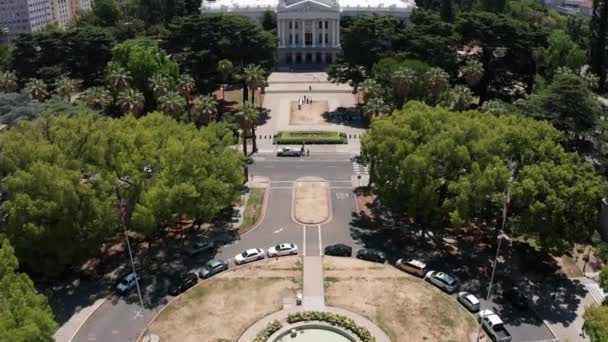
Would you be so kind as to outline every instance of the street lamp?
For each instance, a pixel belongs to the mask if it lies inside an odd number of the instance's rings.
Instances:
[[[7,43],[10,47],[10,31],[9,27],[2,27],[1,29],[2,35],[6,35],[7,39]]]

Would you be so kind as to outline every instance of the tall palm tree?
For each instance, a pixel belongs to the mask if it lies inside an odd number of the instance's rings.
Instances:
[[[466,83],[471,87],[475,86],[480,82],[484,72],[482,64],[478,60],[472,59],[466,62],[464,66],[459,69],[460,75],[464,78]]]
[[[93,87],[86,90],[83,96],[84,102],[90,107],[97,110],[103,111],[112,104],[112,97],[109,91],[102,87]]]
[[[243,132],[243,152],[245,156],[247,156],[246,133],[247,129],[251,129],[253,140],[254,147],[252,152],[256,152],[255,140],[255,131],[256,125],[259,119],[259,111],[257,107],[250,101],[245,101],[241,107],[240,111],[236,113],[237,116],[240,120],[241,127]]]
[[[166,114],[177,119],[179,119],[182,113],[184,112],[186,104],[185,101],[180,94],[174,91],[168,91],[165,95],[158,98],[159,105],[159,109]]]
[[[405,102],[410,92],[411,92],[417,81],[417,76],[415,71],[410,68],[406,67],[400,67],[392,73],[392,79],[396,95],[397,95],[397,107],[400,108]]]
[[[156,98],[160,97],[166,94],[170,89],[171,84],[168,78],[161,74],[155,74],[148,79],[149,88],[153,93]]]
[[[214,119],[217,112],[217,102],[212,96],[206,95],[198,97],[198,104],[196,110],[201,116],[205,116],[209,124]]]
[[[251,64],[244,69],[243,74],[243,78],[245,82],[251,91],[252,95],[252,101],[255,105],[255,90],[259,87],[264,84],[266,79],[264,71],[260,66]]]
[[[473,96],[472,92],[468,87],[461,85],[457,85],[450,91],[449,100],[449,104],[452,109],[458,111],[462,111],[468,109],[473,100]]]
[[[0,71],[0,92],[7,93],[13,92],[17,90],[18,89],[17,78],[17,77],[15,72],[7,71]]]
[[[186,108],[188,115],[189,121],[192,122],[191,107],[192,109],[192,94],[194,90],[195,85],[195,81],[190,75],[186,74],[181,74],[178,78],[176,85],[176,91],[183,96],[186,103]]]
[[[117,98],[117,102],[121,110],[124,114],[131,113],[137,116],[143,111],[145,99],[143,94],[140,91],[130,88],[119,93]]]
[[[33,78],[26,84],[26,88],[27,88],[30,95],[33,99],[38,101],[42,101],[47,98],[49,94],[47,84],[43,81],[39,79]]]
[[[128,88],[132,79],[128,71],[120,66],[112,64],[108,69],[108,72],[106,76],[106,84],[112,92],[116,94],[120,93]]]
[[[364,110],[369,120],[373,117],[379,116],[380,114],[384,114],[389,112],[390,108],[389,106],[385,104],[384,100],[380,97],[375,97],[377,98],[370,98],[365,106]]]
[[[377,82],[377,81],[372,78],[368,78],[363,81],[359,86],[359,87],[363,89],[364,95],[364,101],[366,104],[368,100],[372,98],[376,98],[381,96],[382,94],[382,87]]]
[[[425,73],[426,83],[431,96],[431,105],[436,105],[443,92],[448,88],[449,84],[449,76],[443,69],[434,67],[435,68],[431,68]]]
[[[229,77],[230,76],[234,74],[234,67],[231,61],[227,59],[223,59],[218,62],[218,66],[217,71],[221,74],[222,80],[222,100],[225,100],[224,91],[227,81]]]
[[[55,93],[67,102],[70,103],[71,101],[71,96],[76,90],[75,86],[74,81],[65,76],[61,76],[60,78],[55,81],[54,85],[55,89]]]

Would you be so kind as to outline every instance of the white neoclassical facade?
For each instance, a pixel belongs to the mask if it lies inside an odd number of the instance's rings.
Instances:
[[[334,62],[340,49],[340,20],[345,17],[352,17],[360,15],[386,15],[395,17],[402,21],[407,21],[415,6],[415,0],[203,0],[201,7],[201,13],[243,15],[251,17],[260,24],[266,11],[276,12],[277,22],[278,48],[278,63],[284,65],[329,64]]]

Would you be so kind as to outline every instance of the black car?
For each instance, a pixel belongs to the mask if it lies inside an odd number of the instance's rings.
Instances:
[[[517,287],[513,287],[503,292],[503,298],[510,302],[515,306],[520,309],[524,309],[527,308],[528,304],[527,298],[523,295]]]
[[[206,263],[200,271],[199,274],[200,278],[205,279],[228,269],[228,263],[222,260],[216,259],[215,259]]]
[[[386,262],[386,256],[383,252],[372,249],[361,249],[357,251],[356,256],[358,259],[375,262],[382,263]]]
[[[324,255],[336,256],[351,257],[352,255],[352,247],[348,246],[344,244],[334,244],[336,245],[331,245],[326,247],[324,251]]]
[[[198,283],[198,278],[196,274],[192,273],[187,273],[178,278],[177,282],[176,280],[169,289],[169,294],[175,296],[185,291]]]

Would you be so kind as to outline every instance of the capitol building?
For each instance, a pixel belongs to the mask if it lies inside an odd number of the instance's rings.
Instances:
[[[392,16],[406,22],[415,7],[415,0],[202,0],[201,12],[207,14],[228,14],[250,16],[260,25],[266,11],[276,12],[277,22],[278,46],[278,63],[284,65],[329,64],[334,62],[340,49],[340,19],[347,17],[353,17],[361,15],[381,15]]]

